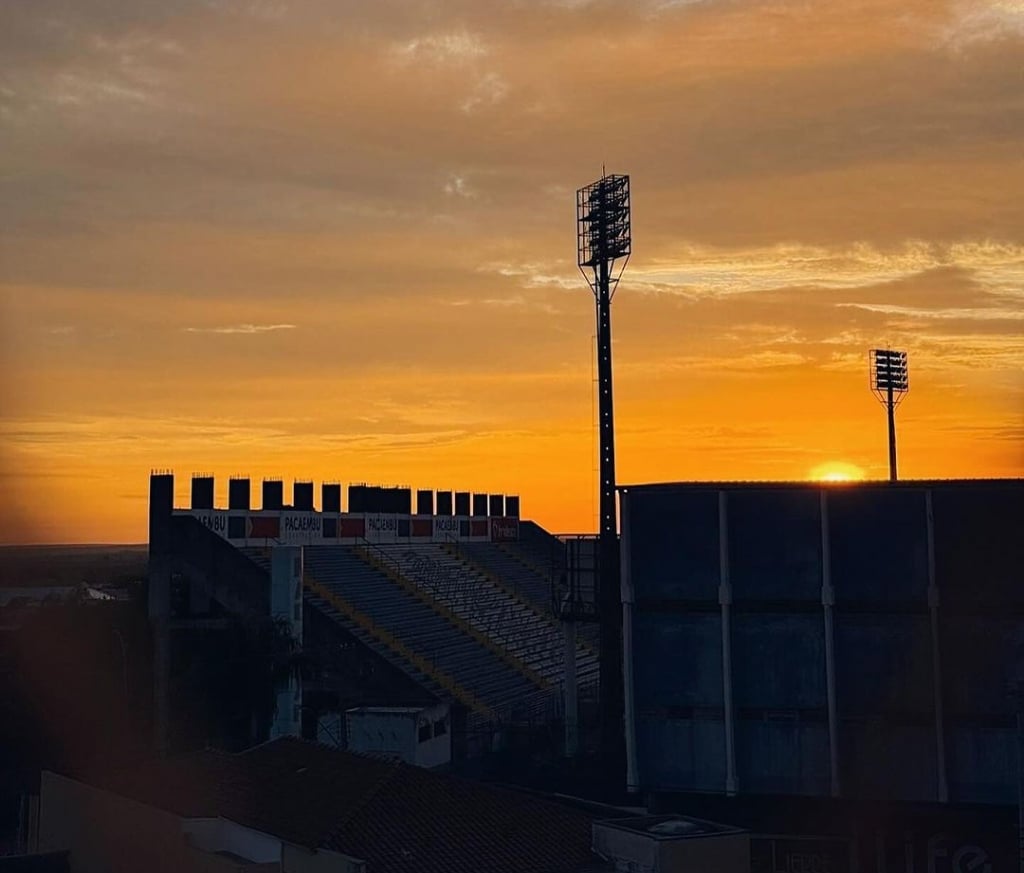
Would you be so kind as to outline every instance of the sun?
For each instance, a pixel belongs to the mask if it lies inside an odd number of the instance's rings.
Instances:
[[[809,476],[811,480],[826,482],[850,482],[865,479],[865,472],[862,468],[850,463],[838,461],[833,461],[820,464],[811,470]]]

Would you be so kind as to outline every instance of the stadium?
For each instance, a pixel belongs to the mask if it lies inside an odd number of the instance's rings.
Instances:
[[[190,506],[174,507],[174,474],[151,474],[148,601],[154,641],[156,747],[167,753],[219,740],[238,749],[289,735],[454,772],[481,775],[642,809],[646,814],[700,816],[748,831],[751,869],[773,873],[1010,870],[1013,865],[1024,666],[1022,480],[898,481],[894,414],[909,386],[905,351],[871,351],[871,387],[888,412],[889,482],[697,482],[618,485],[615,475],[610,303],[631,249],[628,176],[605,176],[578,192],[579,265],[596,297],[600,528],[593,536],[559,536],[523,516],[519,496],[358,484],[322,483],[317,506],[314,482],[295,480],[286,504],[284,480],[263,480],[257,509],[250,479],[232,478],[219,505],[213,476],[192,476]],[[238,620],[269,633],[273,680],[233,720],[207,715],[197,723],[194,703],[211,695],[186,680],[219,655],[207,642]]]
[[[1024,513],[1024,482],[1008,480],[875,483],[686,483],[622,487],[622,583],[627,787],[651,810],[700,815],[751,829],[754,862],[799,837],[802,852],[828,858],[836,869],[904,869],[906,860],[977,845],[997,870],[1012,858],[1016,780],[1015,680],[1024,634],[1020,580],[1024,546],[1014,531]],[[565,737],[549,763],[567,754],[601,766],[594,702],[599,692],[599,641],[592,624],[560,622],[567,591],[593,588],[578,540],[564,541],[520,515],[519,498],[473,493],[416,491],[406,488],[349,487],[343,512],[340,484],[325,483],[315,509],[312,482],[295,482],[287,505],[282,481],[263,481],[261,508],[249,506],[250,481],[231,480],[227,508],[214,507],[212,477],[193,477],[191,507],[173,508],[173,475],[151,476],[149,608],[157,639],[159,743],[166,751],[187,746],[173,691],[188,642],[224,613],[285,621],[300,650],[336,658],[305,678],[290,674],[276,686],[271,718],[242,744],[291,734],[463,771],[534,736]],[[957,844],[935,848],[936,833]]]
[[[560,576],[559,541],[537,525],[520,520],[518,497],[463,492],[416,491],[416,513],[412,513],[412,489],[350,485],[342,513],[340,484],[326,482],[321,489],[321,507],[313,509],[313,483],[295,482],[291,504],[282,504],[283,482],[263,481],[261,508],[249,507],[249,480],[230,480],[228,509],[215,509],[213,477],[192,478],[192,506],[177,510],[170,505],[175,482],[171,473],[151,476],[149,601],[151,619],[166,618],[182,630],[189,619],[207,619],[222,606],[239,615],[266,614],[284,619],[304,648],[358,647],[366,661],[356,671],[374,690],[296,689],[295,705],[279,707],[271,733],[297,734],[304,720],[307,734],[321,737],[344,719],[346,706],[326,711],[311,706],[307,698],[328,695],[355,705],[404,705],[426,701],[451,707],[451,741],[456,757],[473,757],[481,743],[488,749],[508,726],[545,725],[560,710],[565,640],[552,608],[551,579]],[[583,634],[571,643],[582,694],[592,693],[597,683],[596,642]]]

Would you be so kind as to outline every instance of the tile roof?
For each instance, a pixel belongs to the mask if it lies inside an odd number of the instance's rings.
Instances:
[[[300,846],[329,848],[367,861],[367,873],[396,873],[413,869],[419,873],[570,873],[592,869],[597,859],[591,852],[591,825],[598,815],[562,802],[421,769],[404,763],[345,752],[301,740],[284,737],[237,755],[209,752],[146,763],[131,770],[108,771],[88,780],[93,784],[185,817],[220,816]]]

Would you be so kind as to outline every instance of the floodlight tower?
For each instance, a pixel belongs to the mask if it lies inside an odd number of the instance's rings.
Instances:
[[[896,433],[895,435],[895,411],[902,401],[909,388],[907,357],[907,352],[884,349],[872,349],[869,354],[870,366],[870,384],[873,393],[886,408],[888,421],[889,467],[891,481],[897,481]]]
[[[600,179],[577,191],[578,266],[594,295],[596,304],[599,408],[600,479],[600,520],[598,554],[598,608],[600,627],[600,697],[603,750],[610,764],[624,755],[623,723],[624,711],[622,661],[620,576],[614,450],[613,384],[610,307],[617,285],[631,253],[630,185],[628,175],[603,175]]]

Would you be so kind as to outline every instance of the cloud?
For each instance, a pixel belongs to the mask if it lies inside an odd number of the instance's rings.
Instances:
[[[295,329],[296,325],[286,323],[260,325],[256,324],[245,323],[241,324],[213,327],[187,327],[183,329],[187,332],[192,333],[231,334],[259,334],[269,332]]]
[[[413,38],[394,47],[393,52],[402,62],[425,62],[435,64],[463,64],[486,56],[490,53],[480,36],[463,30],[446,33],[430,34]]]
[[[509,87],[503,78],[495,72],[488,72],[478,79],[469,96],[464,99],[460,105],[463,112],[470,113],[484,107],[494,106],[503,100],[509,91]]]
[[[837,306],[857,308],[888,315],[919,319],[964,320],[1024,321],[1024,309],[1016,308],[1003,308],[994,306],[974,308],[919,308],[889,304],[849,303],[838,303]]]
[[[699,295],[722,296],[753,293],[801,286],[830,289],[853,289],[891,282],[940,269],[962,269],[999,291],[1024,291],[1024,245],[1002,244],[984,240],[943,245],[921,240],[907,240],[885,248],[863,242],[831,247],[786,243],[763,247],[715,247],[693,243],[676,243],[670,253],[631,262],[625,282],[634,292],[678,295],[692,299]],[[573,290],[579,287],[579,279],[564,261],[551,263],[493,264],[486,267],[502,276],[519,278],[526,287],[552,286]]]
[[[944,34],[946,42],[956,48],[962,48],[976,43],[999,40],[1024,40],[1024,2],[1020,0],[959,0],[953,11],[953,20],[947,27]]]
[[[464,198],[472,198],[476,196],[476,192],[470,187],[465,176],[461,174],[453,173],[449,175],[444,187],[444,192],[448,195],[452,195]]]
[[[910,350],[915,383],[901,434],[908,473],[1024,474],[1002,433],[1019,431],[1024,400],[1024,201],[1021,0],[710,0],[703,2],[584,0],[507,3],[303,0],[47,0],[0,5],[0,135],[0,360],[0,418],[51,423],[39,437],[38,465],[60,454],[67,470],[119,481],[109,493],[137,493],[139,471],[174,456],[217,470],[253,459],[280,470],[308,444],[326,470],[342,455],[367,477],[420,482],[419,469],[453,482],[485,478],[501,468],[544,520],[570,529],[585,522],[591,482],[593,296],[575,267],[575,190],[607,168],[632,175],[634,254],[615,299],[615,362],[622,477],[803,476],[814,462],[844,458],[875,472],[877,411],[865,391],[867,349],[881,343]],[[107,504],[82,489],[83,516],[107,523]],[[939,415],[978,423],[976,433],[935,431]],[[109,417],[86,434],[60,425],[101,413]],[[144,506],[127,506],[117,523],[144,526]],[[182,423],[232,419],[204,434]],[[692,422],[711,422],[728,437],[693,430]],[[17,505],[47,508],[28,490]],[[435,449],[430,438],[465,431]]]

